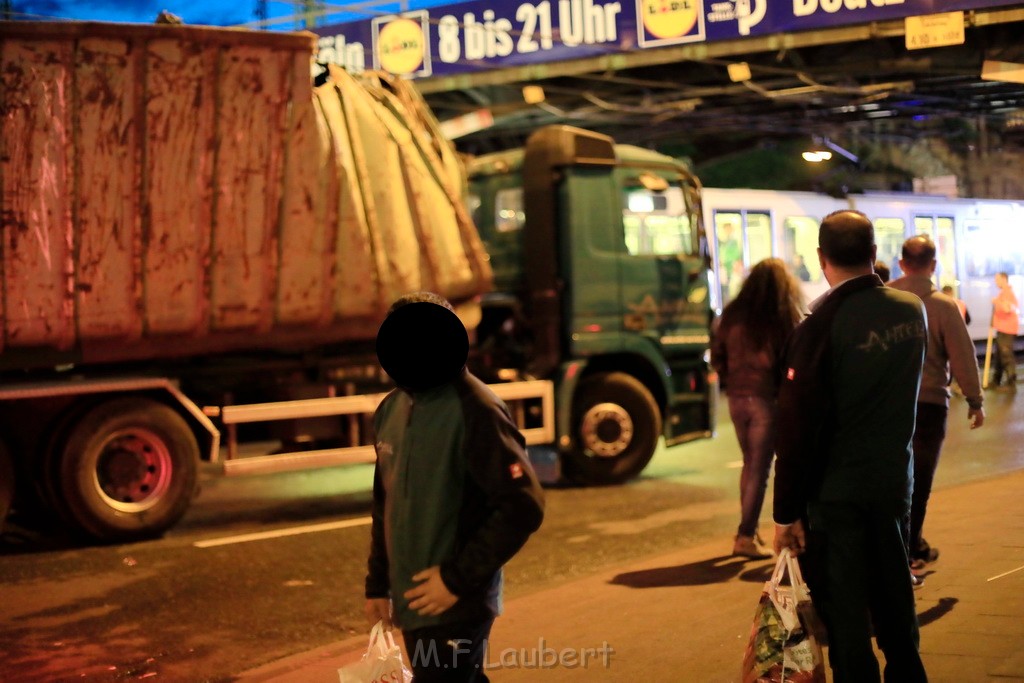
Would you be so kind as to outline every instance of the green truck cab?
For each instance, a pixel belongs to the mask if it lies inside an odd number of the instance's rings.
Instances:
[[[556,391],[556,446],[564,477],[582,484],[620,483],[639,474],[652,458],[661,435],[669,445],[714,435],[717,380],[708,363],[709,329],[712,316],[709,292],[709,259],[702,219],[699,182],[686,166],[672,158],[636,147],[616,144],[608,137],[568,126],[550,126],[534,132],[523,149],[482,156],[470,161],[468,201],[494,271],[495,292],[484,295],[477,344],[482,357],[478,371],[495,379],[533,378],[554,380]]]

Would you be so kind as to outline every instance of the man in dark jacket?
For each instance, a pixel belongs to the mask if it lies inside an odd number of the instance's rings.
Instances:
[[[795,329],[788,346],[779,397],[774,515],[776,523],[775,549],[807,550],[806,569],[809,586],[829,634],[829,660],[836,683],[870,683],[881,680],[871,645],[872,628],[886,659],[886,682],[914,683],[927,680],[919,652],[919,633],[904,535],[909,512],[912,472],[911,441],[927,331],[922,302],[914,295],[884,287],[872,268],[876,250],[872,223],[858,211],[839,211],[824,218],[819,233],[819,259],[831,289],[812,305],[812,314]]]
[[[374,475],[372,541],[366,584],[367,614],[372,623],[382,619],[390,627],[392,614],[402,630],[416,682],[488,680],[483,670],[486,643],[494,619],[501,611],[502,568],[542,523],[543,493],[527,459],[523,438],[502,402],[483,383],[467,371],[468,337],[464,326],[443,298],[425,292],[397,300],[377,334],[377,355],[383,368],[399,387],[382,401],[375,415],[377,461]]]

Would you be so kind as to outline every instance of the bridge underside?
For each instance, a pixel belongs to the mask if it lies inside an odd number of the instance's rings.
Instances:
[[[605,55],[584,60],[512,68],[417,82],[441,120],[486,107],[494,114],[495,125],[459,140],[459,146],[469,152],[480,153],[519,145],[532,130],[547,123],[568,123],[610,134],[620,141],[652,146],[682,140],[693,143],[714,139],[725,150],[757,140],[812,135],[841,140],[857,135],[880,141],[907,141],[932,136],[978,136],[978,130],[996,135],[1003,146],[1024,147],[1024,84],[981,79],[982,65],[986,60],[1024,64],[1024,7],[967,12],[966,41],[964,45],[920,50],[906,50],[903,20],[822,30]],[[546,99],[538,104],[526,104],[521,89],[526,84],[543,86]],[[728,66],[743,61],[750,67],[750,79],[732,81]]]

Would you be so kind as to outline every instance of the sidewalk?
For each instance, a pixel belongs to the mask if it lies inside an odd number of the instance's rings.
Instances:
[[[660,680],[731,683],[738,680],[740,664],[762,584],[770,573],[772,561],[744,561],[722,555],[721,540],[652,558],[509,601],[491,636],[488,676],[495,682],[596,680],[601,681]],[[922,654],[931,682],[1024,681],[1024,470],[991,479],[934,491],[929,507],[928,537],[942,553],[916,594],[922,629]],[[237,680],[247,683],[312,683],[337,681],[336,668],[360,657],[366,641],[361,636],[291,657],[241,674]],[[549,663],[567,648],[577,660],[590,648],[588,667],[537,667],[535,662]],[[605,666],[600,650],[605,643],[613,649]],[[501,667],[516,660],[531,667]]]

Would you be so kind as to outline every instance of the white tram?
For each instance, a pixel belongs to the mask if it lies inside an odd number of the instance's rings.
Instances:
[[[907,237],[924,233],[932,237],[938,249],[937,286],[951,285],[958,297],[965,301],[972,319],[969,329],[974,340],[986,340],[991,319],[991,299],[997,294],[993,275],[1005,270],[1019,299],[1024,303],[1024,201],[960,199],[897,193],[867,193],[838,198],[816,193],[763,190],[704,188],[702,195],[704,215],[715,264],[714,306],[718,310],[733,297],[752,264],[772,255],[788,263],[802,283],[809,302],[829,288],[821,272],[816,251],[819,221],[831,211],[850,208],[864,212],[874,223],[879,260],[889,265],[893,279],[902,275],[898,264],[902,244]]]

